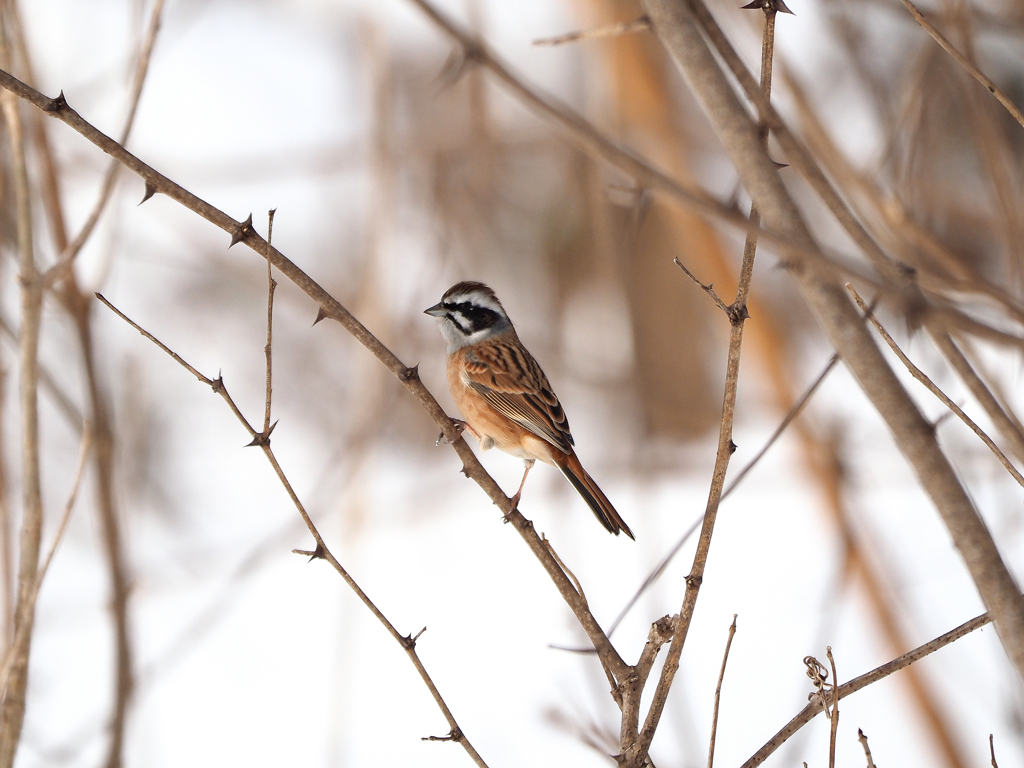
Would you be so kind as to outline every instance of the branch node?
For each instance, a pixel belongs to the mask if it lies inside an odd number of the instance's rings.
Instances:
[[[730,438],[729,449],[730,455],[734,454],[738,447]]]
[[[702,582],[702,576],[696,576],[691,574],[686,577],[687,589],[697,589],[701,586]]]
[[[309,562],[311,562],[315,559],[325,559],[325,551],[322,545],[318,542],[315,549],[311,551],[298,549],[293,549],[292,552],[293,553],[309,557]]]
[[[409,635],[402,637],[400,641],[402,645],[407,651],[411,651],[415,649],[416,643],[419,637],[428,629],[424,626],[421,630],[414,635]]]
[[[420,741],[451,741],[459,744],[464,738],[460,728],[456,726],[451,729],[447,735],[443,736],[434,736],[422,737]]]
[[[231,240],[229,248],[244,240],[254,233],[254,230],[252,226],[252,215],[250,213],[246,220],[239,225],[232,234]]]
[[[224,387],[224,383],[221,375],[219,373],[217,379],[214,379],[212,385],[211,383],[211,388],[215,394],[219,394],[223,391]]]
[[[407,367],[398,375],[401,381],[408,383],[419,379],[418,368],[419,364],[414,365],[416,366]]]
[[[739,8],[744,9],[761,9],[766,15],[778,12],[795,15],[782,0],[755,0]]]

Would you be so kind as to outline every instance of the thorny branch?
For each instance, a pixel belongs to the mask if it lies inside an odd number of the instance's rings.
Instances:
[[[856,291],[852,284],[847,283],[847,287],[859,307],[886,343],[915,379],[919,381],[951,411],[955,414],[983,441],[1018,484],[1024,487],[1024,478],[987,433],[986,433],[922,371],[904,353]]]
[[[450,740],[459,742],[477,765],[486,768],[486,764],[462,732],[415,650],[415,640],[419,637],[403,636],[385,616],[355,581],[330,551],[284,473],[268,441],[258,439],[262,434],[254,429],[239,409],[230,395],[221,377],[212,380],[201,373],[159,340],[120,311],[99,293],[95,296],[119,317],[165,352],[200,381],[210,387],[222,398],[253,440],[249,445],[257,445],[261,448],[314,539],[317,548],[310,554],[312,559],[322,559],[327,560],[360,599],[406,652],[451,727]]]
[[[420,380],[416,367],[408,367],[384,345],[343,306],[301,269],[256,233],[252,226],[251,215],[245,222],[238,222],[150,167],[86,121],[67,105],[63,95],[51,100],[5,72],[0,71],[0,86],[13,92],[69,126],[144,179],[149,189],[164,194],[231,235],[231,245],[243,242],[270,262],[319,306],[318,317],[330,318],[338,322],[396,376],[416,398],[443,432],[463,463],[463,473],[476,482],[502,511],[536,556],[589,637],[607,671],[620,681],[629,674],[630,668],[622,659],[568,578],[537,535],[532,523],[511,506],[511,502],[491,476],[484,470],[477,457],[457,432],[452,421]]]
[[[715,465],[700,534],[677,623],[643,728],[633,742],[624,742],[629,765],[640,766],[645,760],[665,706],[677,670],[704,574],[729,462],[736,447],[732,440],[744,324],[748,316],[746,309],[757,246],[756,230],[760,220],[756,205],[752,203],[750,213],[751,228],[747,235],[735,298],[726,312],[730,322],[730,332],[722,413]],[[762,43],[761,82],[766,98],[770,96],[776,5],[770,2],[763,5],[765,20]],[[768,133],[763,130],[759,139],[767,147]],[[648,7],[648,14],[655,18]]]
[[[839,354],[889,428],[900,450],[911,464],[950,533],[986,606],[994,613],[1002,644],[1019,672],[1024,673],[1024,608],[1016,585],[989,532],[942,451],[933,430],[905,390],[868,333],[855,306],[846,295],[835,269],[822,259],[805,259],[798,251],[785,250],[786,266]],[[810,246],[815,242],[798,206],[781,179],[775,163],[764,150],[761,135],[705,40],[706,27],[702,21],[707,12],[701,1],[642,0],[655,31],[694,90],[747,189],[768,226]],[[771,103],[760,93],[755,100],[763,117]],[[815,191],[826,196],[832,188],[827,183]],[[747,76],[736,75],[747,93]],[[862,247],[871,247],[870,237]],[[846,210],[840,205],[837,215]]]
[[[912,664],[974,631],[992,622],[993,618],[990,613],[985,613],[871,671],[837,687],[836,700],[844,698]],[[822,703],[816,696],[807,706],[740,767],[743,768],[755,768],[760,765],[786,741],[824,709]]]

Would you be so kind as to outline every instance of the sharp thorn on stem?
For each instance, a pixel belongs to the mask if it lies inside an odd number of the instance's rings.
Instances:
[[[252,225],[252,215],[250,213],[246,220],[239,225],[232,234],[231,240],[229,248],[244,240],[254,231]]]
[[[154,196],[157,190],[147,180],[145,183],[144,194],[142,198],[138,204],[140,206]]]
[[[324,307],[318,307],[318,312],[316,318],[311,326],[315,326],[323,320],[327,318],[327,314],[323,308]]]

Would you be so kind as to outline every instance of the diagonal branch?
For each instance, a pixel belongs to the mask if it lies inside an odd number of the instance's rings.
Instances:
[[[853,296],[861,310],[893,352],[900,360],[915,379],[919,381],[980,438],[1019,485],[1024,486],[1024,477],[1009,460],[1002,451],[986,433],[922,371],[915,365],[899,347],[856,291],[851,284],[847,283],[847,288]]]
[[[885,664],[838,687],[837,692],[837,699],[842,699],[910,665],[993,621],[992,613],[985,613]],[[807,706],[740,767],[743,768],[755,768],[760,765],[787,740],[822,711],[821,701],[816,696]]]
[[[1024,607],[1015,583],[988,530],[938,444],[934,431],[902,386],[864,326],[860,314],[846,295],[833,267],[820,258],[807,259],[795,251],[785,251],[786,264],[834,346],[891,431],[896,442],[943,519],[986,606],[992,611],[1004,647],[1019,673],[1024,674]],[[778,168],[764,150],[759,132],[709,48],[692,8],[700,0],[643,0],[657,34],[690,83],[715,128],[741,178],[769,228],[810,245],[814,242],[799,210],[779,176]]]
[[[384,615],[330,551],[284,473],[270,445],[269,440],[262,439],[262,434],[251,426],[228,392],[222,378],[212,379],[204,375],[143,328],[129,318],[97,292],[96,297],[119,317],[165,352],[200,381],[213,389],[216,394],[220,395],[253,440],[250,444],[261,448],[315,541],[316,549],[308,554],[313,559],[326,559],[336,571],[405,651],[423,680],[451,728],[448,739],[460,743],[477,765],[486,768],[486,764],[465,736],[422,663],[415,649],[417,636],[403,636]]]

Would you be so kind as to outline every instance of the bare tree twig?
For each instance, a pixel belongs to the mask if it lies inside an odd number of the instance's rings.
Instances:
[[[142,335],[154,343],[200,381],[210,387],[222,398],[253,440],[252,445],[257,445],[261,448],[314,539],[317,548],[310,553],[311,559],[326,559],[364,604],[406,652],[449,724],[451,730],[447,739],[460,743],[477,765],[486,768],[486,764],[463,733],[416,653],[415,644],[416,637],[401,635],[398,631],[354,580],[330,551],[284,473],[268,441],[258,441],[260,433],[253,428],[241,412],[228,392],[222,378],[212,379],[202,374],[147,331],[129,318],[97,292],[96,298]]]
[[[402,382],[441,429],[462,461],[464,474],[474,480],[503,513],[538,559],[598,651],[599,658],[618,680],[625,679],[631,669],[622,659],[567,577],[552,557],[529,521],[517,510],[512,509],[511,502],[491,476],[486,472],[473,452],[457,432],[452,421],[419,379],[417,368],[407,366],[384,345],[343,306],[301,269],[258,235],[252,227],[251,216],[245,222],[238,222],[153,169],[90,124],[68,106],[62,96],[52,101],[5,72],[0,71],[0,87],[10,90],[61,120],[144,179],[150,188],[167,196],[232,235],[232,244],[244,242],[257,253],[270,260],[279,271],[316,302],[322,315],[337,321]]]
[[[737,616],[735,613],[733,619],[728,631],[728,636],[714,697],[714,701],[712,723],[708,757],[708,768],[713,768],[713,764],[717,731],[720,702],[721,692],[727,662],[732,643],[737,627]]]
[[[839,699],[837,693],[839,686],[835,663],[831,648],[829,645],[826,649],[826,654],[831,667],[833,684],[832,685],[833,696],[831,704],[830,723],[829,758],[829,768],[834,768],[835,764],[835,755],[837,731],[839,718],[839,709],[838,705]]]
[[[818,376],[797,400],[764,445],[746,465],[736,473],[732,480],[723,490],[721,500],[724,501],[736,488],[745,477],[760,461],[788,427],[800,414],[828,375],[839,362],[839,354],[834,354]],[[687,529],[678,541],[649,573],[609,627],[608,636],[612,635],[621,622],[643,594],[664,572],[670,563],[703,521],[703,513]]]
[[[272,351],[273,307],[274,295],[277,284],[272,275],[272,263],[267,259],[268,298],[267,303],[267,341],[264,349],[266,360],[266,383],[264,424],[261,438],[269,441],[271,429],[270,425],[272,393]],[[276,209],[268,211],[268,232],[267,239],[268,247],[271,247],[274,217]]]
[[[991,535],[941,449],[932,428],[903,387],[869,334],[832,267],[818,259],[806,259],[797,251],[786,251],[787,265],[831,341],[884,421],[943,519],[986,606],[996,615],[1000,638],[1015,667],[1024,675],[1024,607],[1015,583]],[[692,7],[704,5],[698,0],[680,3],[669,0],[642,0],[655,31],[689,81],[769,229],[780,230],[810,245],[814,240],[794,200],[780,179],[777,167],[764,150],[760,134],[708,46]],[[761,95],[758,102],[770,105]]]
[[[886,343],[915,379],[919,381],[979,437],[997,458],[1007,471],[1023,488],[1024,478],[990,437],[954,402],[925,374],[913,363],[899,347],[856,291],[851,283],[845,285],[858,305]]]
[[[869,746],[868,742],[868,738],[861,729],[858,728],[858,740],[861,744],[865,753],[867,764],[867,768],[875,768],[875,766]]]
[[[532,46],[556,46],[586,40],[625,35],[650,29],[650,21],[646,16],[642,16],[632,21],[606,25],[547,38],[534,39]]]
[[[992,613],[985,613],[871,671],[837,687],[836,700],[844,698],[912,664],[993,621]],[[786,741],[823,710],[821,702],[816,697],[785,726],[740,767],[743,768],[755,768],[760,765]]]
[[[747,233],[735,299],[726,311],[730,324],[730,337],[728,350],[722,413],[715,465],[700,534],[674,634],[642,729],[635,740],[623,742],[628,765],[639,768],[646,759],[673,683],[702,582],[729,462],[736,447],[732,440],[744,324],[748,316],[747,305],[757,244],[757,231],[760,221],[756,199],[751,202],[750,217],[751,226]],[[775,3],[769,2],[763,5],[765,19],[762,40],[761,85],[769,98],[774,44],[775,16],[779,9]],[[767,152],[768,131],[761,131],[759,137],[763,150]],[[656,19],[649,5],[646,9],[651,19]]]
[[[714,290],[713,284],[705,284],[698,279],[677,257],[672,260],[694,283],[710,296],[717,306],[728,316],[730,311],[729,306],[725,304]]]
[[[992,768],[998,768],[996,757],[994,751],[994,747],[993,734],[989,734],[989,738],[990,752]]]
[[[31,600],[34,606],[51,563],[62,540],[73,510],[76,504],[87,460],[93,445],[93,430],[89,424],[85,424],[82,436],[78,462],[71,490],[65,505],[64,510],[52,543],[38,570],[32,587]],[[0,662],[0,698],[6,690],[17,651],[25,641],[30,627],[27,623],[20,627]]]
[[[67,273],[75,259],[93,232],[113,192],[121,166],[116,160],[112,160],[106,171],[98,197],[90,213],[78,234],[70,242],[64,245],[56,263],[43,274],[44,285],[49,286],[63,278]],[[146,78],[152,53],[162,20],[162,12],[165,0],[155,0],[146,35],[141,48],[134,75],[128,110],[118,143],[122,145],[126,144],[132,128]]]
[[[34,253],[30,194],[23,129],[17,100],[7,91],[0,100],[8,136],[16,207],[16,232],[21,300],[21,325],[19,359],[23,512],[19,551],[18,584],[14,629],[18,644],[13,645],[9,679],[0,711],[0,768],[11,768],[19,745],[24,717],[35,604],[32,594],[38,571],[43,514],[41,492],[38,398],[38,360],[42,302],[42,287]],[[5,3],[0,9],[0,66],[8,67],[13,57],[8,41],[11,24],[9,6]]]
[[[911,14],[921,27],[925,29],[939,45],[973,77],[987,89],[1007,110],[1020,125],[1024,127],[1024,116],[1007,96],[962,53],[950,43],[940,31],[932,24],[928,20],[910,0],[901,0]]]

